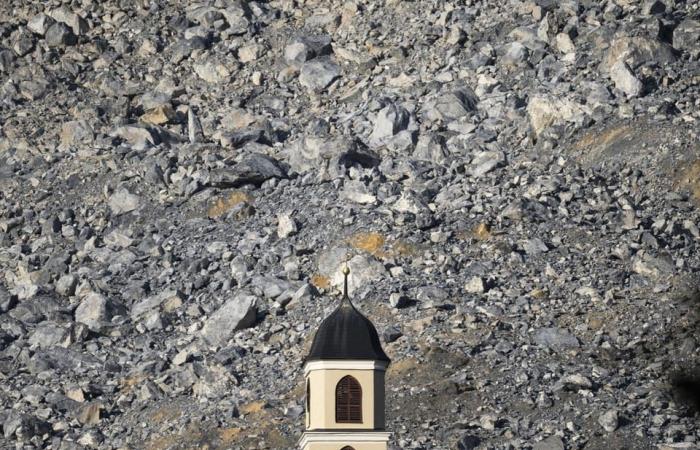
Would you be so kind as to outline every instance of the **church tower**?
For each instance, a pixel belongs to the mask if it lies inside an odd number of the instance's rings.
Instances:
[[[382,349],[377,331],[371,322],[354,307],[347,294],[347,279],[350,269],[346,266],[343,271],[344,277],[343,297],[340,304],[321,324],[315,335],[311,349],[304,362],[304,372],[306,384],[306,429],[299,442],[301,450],[386,450],[390,433],[385,431],[385,373],[390,361]]]

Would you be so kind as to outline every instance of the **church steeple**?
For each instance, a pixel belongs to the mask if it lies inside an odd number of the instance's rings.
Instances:
[[[322,322],[317,331],[312,344],[311,349],[305,360],[306,363],[319,360],[358,360],[381,361],[389,363],[389,359],[382,349],[378,333],[371,321],[356,309],[348,295],[348,276],[350,271],[347,265],[343,268],[344,280],[343,294],[339,306]]]
[[[348,278],[351,271],[346,263],[342,270],[344,276],[342,297],[338,306],[321,324],[315,335],[311,349],[304,362],[304,369],[307,391],[306,431],[300,441],[300,449],[305,450],[323,450],[331,448],[361,450],[383,450],[387,448],[389,433],[385,432],[385,417],[384,386],[385,370],[391,362],[383,350],[375,326],[356,309],[348,295]]]

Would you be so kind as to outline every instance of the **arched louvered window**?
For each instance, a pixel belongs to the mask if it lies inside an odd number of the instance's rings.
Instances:
[[[360,383],[353,377],[348,375],[342,378],[338,383],[336,387],[336,423],[362,423],[362,393]]]

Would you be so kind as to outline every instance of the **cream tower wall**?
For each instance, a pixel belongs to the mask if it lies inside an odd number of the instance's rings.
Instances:
[[[299,444],[301,450],[341,450],[348,446],[355,450],[387,450],[390,433],[379,431],[325,431],[321,432],[307,431],[303,434]]]
[[[383,430],[385,426],[385,377],[386,363],[377,361],[359,361],[346,360],[342,361],[315,361],[306,364],[304,369],[309,390],[309,406],[306,419],[307,430]],[[353,376],[360,384],[362,392],[362,423],[335,423],[335,392],[338,382],[347,375]]]
[[[386,450],[388,447],[386,442],[368,442],[354,443],[345,441],[334,443],[328,442],[322,443],[324,442],[309,443],[303,450],[340,450],[347,446],[351,446],[355,450]]]
[[[384,429],[384,371],[377,370],[321,369],[311,371],[308,375],[308,381],[310,388],[310,411],[307,429],[311,430],[326,429]],[[338,382],[347,375],[354,377],[359,382],[362,392],[362,423],[335,423],[335,393]]]

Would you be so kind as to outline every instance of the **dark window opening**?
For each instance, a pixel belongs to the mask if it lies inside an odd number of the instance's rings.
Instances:
[[[306,392],[306,408],[307,414],[310,414],[310,380],[307,379]]]

